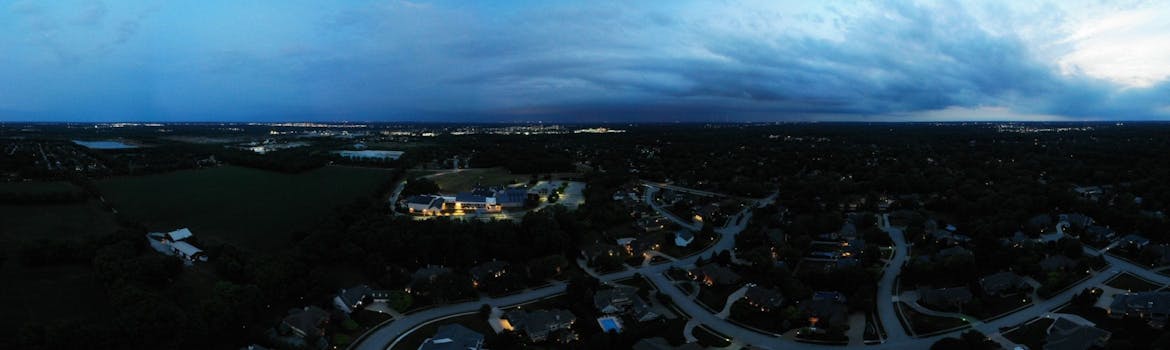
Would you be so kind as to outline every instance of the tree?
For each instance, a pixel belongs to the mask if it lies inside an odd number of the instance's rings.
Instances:
[[[387,304],[393,309],[399,312],[404,312],[409,309],[413,302],[413,299],[411,295],[402,291],[396,290],[390,293]]]
[[[486,304],[482,304],[478,311],[479,316],[484,320],[488,320],[490,317],[493,310],[492,306],[488,304],[484,303]]]

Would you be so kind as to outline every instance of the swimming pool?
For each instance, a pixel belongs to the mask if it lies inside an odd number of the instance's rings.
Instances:
[[[615,317],[611,316],[605,316],[597,319],[598,323],[604,332],[621,332],[621,328],[622,328],[620,320]]]

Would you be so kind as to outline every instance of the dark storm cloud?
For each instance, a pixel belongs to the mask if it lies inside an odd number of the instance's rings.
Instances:
[[[887,2],[871,3],[842,2],[819,7],[800,3],[599,3],[579,4],[523,1],[478,3],[375,1],[334,4],[294,1],[255,4],[213,0],[199,5],[131,6],[125,3],[87,1],[57,8],[45,3],[17,3],[0,12],[0,42],[16,54],[1,59],[0,76],[15,84],[38,83],[20,90],[0,86],[0,110],[7,111],[0,119],[129,118],[161,120],[279,118],[373,120],[669,120],[902,119],[944,110],[994,108],[1025,119],[1034,116],[1079,119],[1165,119],[1169,86],[1162,77],[1145,86],[1131,86],[1083,74],[1070,74],[1057,61],[1064,52],[1080,48],[1063,26],[1073,20],[1067,9],[1045,6],[1023,10],[1009,2],[980,4]]]

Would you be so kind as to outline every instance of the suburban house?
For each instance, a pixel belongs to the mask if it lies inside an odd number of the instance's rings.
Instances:
[[[644,232],[652,232],[662,230],[665,228],[668,221],[662,216],[652,216],[650,217],[645,217],[638,219],[634,222],[634,226]]]
[[[521,332],[523,332],[531,342],[539,342],[548,339],[550,335],[556,332],[569,329],[576,320],[575,315],[568,311],[559,309],[551,310],[539,310],[528,312],[521,310],[516,310],[505,313],[502,319],[506,321],[504,328]]]
[[[1108,240],[1113,238],[1116,236],[1116,232],[1110,228],[1106,226],[1092,225],[1085,228],[1084,232],[1082,235],[1094,241],[1099,242]]]
[[[431,195],[417,195],[409,198],[406,203],[409,212],[425,215],[433,215],[437,214],[442,210],[444,201],[443,197]]]
[[[1045,258],[1038,263],[1042,271],[1047,272],[1070,270],[1077,267],[1077,261],[1074,260],[1063,255],[1052,255]]]
[[[442,266],[428,265],[417,270],[412,274],[410,283],[406,289],[406,292],[417,294],[422,292],[416,288],[426,283],[434,282],[440,276],[451,273],[450,269]]]
[[[502,277],[507,271],[508,263],[503,261],[494,260],[474,266],[469,270],[474,286],[478,287],[485,282],[489,280]]]
[[[930,234],[934,241],[941,246],[950,246],[970,242],[973,238],[962,234],[958,234],[951,230],[942,229],[933,231]],[[954,228],[954,226],[948,225],[947,228]]]
[[[389,300],[390,291],[382,290],[374,290],[367,285],[362,284],[349,288],[341,289],[333,299],[333,305],[339,310],[348,314],[360,309],[366,305],[373,302],[385,302]]]
[[[1170,245],[1166,244],[1162,244],[1158,245],[1148,245],[1142,252],[1142,256],[1152,257],[1152,262],[1157,265],[1170,265]]]
[[[955,256],[973,256],[973,252],[963,247],[959,246],[952,247],[939,250],[934,256],[939,258],[944,259]]]
[[[1113,300],[1110,305],[1108,311],[1110,317],[1115,318],[1133,317],[1148,320],[1151,327],[1159,329],[1164,328],[1170,315],[1170,292],[1141,292],[1139,293],[1128,293],[1115,295]]]
[[[1047,335],[1043,350],[1086,350],[1092,348],[1097,348],[1104,347],[1111,336],[1111,332],[1094,327],[1092,323],[1084,324],[1080,324],[1065,317],[1060,317],[1055,320],[1046,330]]]
[[[1078,228],[1084,228],[1089,226],[1093,224],[1094,220],[1092,218],[1080,213],[1069,213],[1065,214],[1059,214],[1059,221],[1068,223],[1070,226]]]
[[[778,291],[770,288],[762,287],[753,284],[745,291],[744,298],[748,304],[765,312],[778,309],[784,303],[784,296]]]
[[[315,306],[309,306],[302,309],[293,309],[289,313],[282,321],[281,328],[288,331],[301,338],[316,337],[324,336],[325,325],[329,322],[329,316],[327,312]]]
[[[925,288],[919,288],[920,303],[926,306],[945,309],[947,308],[960,306],[973,300],[973,295],[969,288],[965,287],[954,287],[950,288],[941,288],[937,289]]]
[[[693,269],[689,271],[691,278],[699,281],[708,286],[720,285],[723,286],[737,284],[742,277],[730,269],[716,263],[710,263],[703,266]]]
[[[1142,249],[1150,243],[1149,239],[1141,235],[1137,234],[1131,234],[1124,236],[1119,240],[1118,244],[1123,247],[1129,247],[1137,249]]]
[[[994,296],[1006,296],[1014,294],[1029,287],[1022,277],[1010,271],[1005,271],[983,277],[979,279],[980,286],[987,295]]]
[[[660,249],[660,243],[653,237],[639,237],[628,242],[624,245],[628,254],[635,256],[639,256],[648,251]]]
[[[1053,227],[1053,223],[1051,215],[1046,214],[1040,214],[1033,217],[1029,219],[1027,223],[1029,227],[1039,230],[1039,232],[1043,233]]]
[[[616,256],[624,250],[620,246],[601,243],[594,244],[583,247],[581,253],[583,258],[587,259],[588,262],[593,263],[598,257],[605,256]]]
[[[604,314],[627,314],[633,319],[640,322],[652,320],[660,316],[651,310],[650,305],[643,300],[637,295],[635,287],[617,287],[609,289],[597,291],[594,295],[594,305],[598,311]]]
[[[632,346],[632,350],[701,350],[705,348],[697,343],[688,343],[678,346],[672,346],[665,338],[659,337],[654,337],[652,338],[646,338],[640,340]]]
[[[438,328],[434,336],[425,340],[418,349],[422,350],[483,350],[484,336],[459,324],[446,324]]]
[[[1016,231],[1012,237],[1008,238],[1002,238],[1000,241],[1001,245],[1008,247],[1018,248],[1033,243],[1034,243],[1038,240],[1032,238],[1020,231]]]
[[[680,229],[674,233],[674,241],[675,245],[681,247],[685,247],[689,245],[694,239],[694,234],[692,231],[685,229]]]
[[[845,325],[848,321],[848,308],[845,304],[845,297],[838,292],[816,292],[812,299],[802,302],[798,304],[798,310],[808,316],[812,322],[814,327],[817,325],[836,326]]]
[[[207,255],[200,249],[186,241],[186,240],[194,236],[188,228],[182,228],[177,230],[163,233],[157,232],[148,233],[147,238],[152,248],[161,253],[178,257],[182,259],[186,265],[192,265],[195,261],[206,262],[208,259]]]

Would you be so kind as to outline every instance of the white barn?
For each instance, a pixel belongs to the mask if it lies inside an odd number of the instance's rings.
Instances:
[[[188,265],[193,265],[194,262],[205,262],[209,260],[204,252],[185,240],[194,236],[188,228],[182,228],[177,230],[169,232],[158,232],[148,233],[146,236],[152,248],[161,253],[181,258]]]

